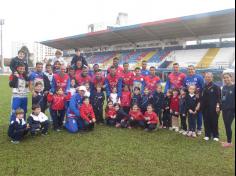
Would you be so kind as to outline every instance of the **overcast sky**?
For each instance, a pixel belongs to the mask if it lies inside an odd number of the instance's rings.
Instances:
[[[0,0],[0,18],[5,19],[5,24],[3,29],[4,39],[4,57],[11,57],[11,41],[40,41],[78,34],[87,32],[87,26],[92,23],[104,23],[108,25],[113,25],[119,12],[123,12],[128,13],[128,24],[134,24],[159,20],[173,17],[177,17],[194,14],[231,8],[235,8],[235,4],[234,0],[118,0],[58,0]]]

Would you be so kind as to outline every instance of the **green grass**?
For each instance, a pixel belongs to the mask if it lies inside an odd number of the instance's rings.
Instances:
[[[52,176],[56,175],[61,176],[67,175],[72,176],[76,175],[87,176],[160,176],[186,176],[190,175],[195,176],[230,176],[235,174],[234,155],[235,148],[227,149],[223,149],[219,143],[211,142],[205,143],[202,138],[194,139],[189,139],[173,132],[162,130],[157,131],[153,133],[147,133],[140,130],[116,129],[103,126],[97,126],[93,132],[86,134],[70,134],[64,131],[59,133],[50,131],[49,135],[45,137],[39,136],[35,138],[28,137],[18,145],[11,144],[7,135],[7,128],[10,110],[11,91],[8,87],[7,82],[7,77],[0,77],[0,176],[23,176],[32,175],[38,176],[45,175]],[[220,129],[221,139],[225,139],[225,134],[221,118],[220,123]]]

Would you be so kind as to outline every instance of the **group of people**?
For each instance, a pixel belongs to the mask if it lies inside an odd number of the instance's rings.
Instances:
[[[54,131],[60,131],[64,128],[73,133],[90,131],[94,129],[95,124],[104,124],[118,128],[141,128],[147,131],[153,131],[159,128],[168,129],[182,134],[186,136],[194,138],[201,135],[202,131],[202,124],[204,124],[205,135],[204,140],[208,141],[212,138],[215,141],[219,141],[218,119],[222,109],[227,138],[227,142],[221,144],[225,147],[232,147],[232,134],[231,125],[235,116],[235,86],[232,80],[232,76],[226,72],[223,76],[225,85],[222,90],[213,81],[213,73],[206,73],[204,77],[197,74],[193,65],[188,66],[188,75],[180,72],[178,63],[173,64],[173,72],[169,74],[166,83],[165,88],[162,87],[161,79],[156,75],[156,67],[147,68],[147,61],[142,61],[142,68],[137,67],[134,71],[130,71],[129,63],[124,63],[123,66],[119,66],[119,58],[114,58],[112,66],[105,72],[100,69],[98,64],[94,64],[93,69],[89,68],[85,58],[80,54],[80,50],[76,49],[76,54],[69,65],[65,62],[60,51],[56,51],[56,57],[50,62],[45,65],[45,70],[43,63],[38,62],[34,72],[28,73],[28,66],[24,59],[25,52],[20,50],[17,57],[12,60],[10,67],[12,71],[10,78],[9,84],[13,91],[12,104],[12,110],[8,134],[11,138],[13,143],[18,143],[29,132],[33,136],[40,132],[43,135],[47,135],[50,123],[49,119],[45,114],[48,108],[52,122]],[[32,92],[32,112],[28,118],[26,117],[27,109],[27,99],[29,90]]]

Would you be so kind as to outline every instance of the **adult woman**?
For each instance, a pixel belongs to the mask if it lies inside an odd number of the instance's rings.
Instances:
[[[224,73],[223,75],[223,79],[225,84],[222,90],[222,100],[221,98],[222,104],[222,110],[224,123],[227,137],[227,142],[222,142],[222,146],[225,147],[232,147],[232,131],[231,126],[233,121],[235,117],[235,85],[232,80],[232,75],[229,73]]]

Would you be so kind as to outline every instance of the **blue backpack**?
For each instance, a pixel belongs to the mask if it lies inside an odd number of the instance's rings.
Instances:
[[[74,133],[75,133],[79,131],[78,126],[77,120],[74,118],[67,117],[65,125],[65,128],[69,131],[67,132]]]

